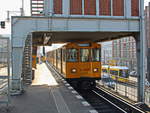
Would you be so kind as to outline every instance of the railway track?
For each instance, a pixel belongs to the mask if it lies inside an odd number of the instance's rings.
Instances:
[[[77,90],[80,95],[88,102],[92,105],[91,106],[96,109],[98,113],[127,113],[127,112],[117,106],[110,101],[102,95],[101,95],[94,89],[95,90],[87,91],[81,91]]]
[[[110,95],[110,93],[106,91],[105,90],[98,87],[98,86],[92,90],[81,90],[74,88],[85,100],[91,104],[92,107],[96,109],[98,113],[147,113],[134,106],[128,103],[123,100],[121,100],[121,99],[114,96],[115,95]],[[61,79],[60,74],[57,70],[53,68],[54,67],[48,64],[48,68],[55,73],[56,80]]]
[[[146,112],[140,109],[125,101],[111,94],[105,90],[101,88],[98,87],[98,86],[92,91],[94,92],[98,95],[100,96],[104,96],[102,97],[107,99],[105,100],[108,101],[109,103],[109,101],[118,108],[123,110],[123,112],[121,113],[144,113]]]

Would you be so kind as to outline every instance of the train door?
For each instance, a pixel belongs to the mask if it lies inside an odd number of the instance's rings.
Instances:
[[[90,49],[88,48],[80,48],[79,56],[80,56],[79,68],[80,72],[79,70],[80,74],[79,74],[81,78],[83,77],[87,78],[85,77],[90,77],[92,74],[92,69],[91,71],[92,65],[92,64],[90,60]]]

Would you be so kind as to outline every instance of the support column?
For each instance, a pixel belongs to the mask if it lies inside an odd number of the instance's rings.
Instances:
[[[137,61],[137,68],[138,82],[138,89],[137,94],[138,92],[137,96],[138,94],[138,102],[144,102],[145,100],[145,92],[144,94],[145,90],[145,52],[144,47],[145,49],[144,44],[143,37],[140,36],[143,34],[139,33],[141,34],[137,34],[135,37],[136,41],[136,47]]]
[[[126,18],[132,17],[131,16],[131,0],[124,0],[124,14]]]
[[[43,12],[45,16],[52,16],[54,12],[53,8],[54,10],[53,5],[53,0],[44,0],[44,12]]]
[[[63,15],[68,16],[69,16],[70,12],[70,0],[62,0],[62,5],[63,11]]]
[[[146,70],[145,65],[146,67],[145,62],[145,51],[146,53],[145,48],[145,44],[146,46],[145,39],[145,28],[144,23],[145,25],[144,18],[144,2],[143,0],[139,0],[139,4],[140,12],[139,11],[140,17],[140,34],[139,34],[136,36],[137,48],[138,50],[136,51],[138,52],[137,57],[139,63],[138,64],[138,73],[139,77],[138,78],[138,100],[139,102],[143,102],[144,104],[145,100],[145,78]],[[140,46],[140,49],[138,49],[139,48]]]
[[[19,94],[21,92],[22,88],[21,81],[22,67],[22,61],[23,51],[23,47],[20,46],[20,47],[16,45],[13,45],[12,50],[12,84],[11,88],[12,90],[12,94],[15,93],[15,94]]]
[[[96,15],[99,16],[99,8],[100,10],[99,5],[99,0],[96,0]]]

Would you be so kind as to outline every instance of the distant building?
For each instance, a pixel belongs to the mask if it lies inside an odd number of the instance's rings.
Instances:
[[[125,66],[129,67],[130,71],[135,70],[136,70],[137,66],[136,51],[136,43],[133,37],[127,37],[120,39],[102,43],[102,63],[105,64],[109,64],[121,66]]]
[[[127,37],[117,40],[112,41],[112,56],[114,60],[115,60],[117,65],[121,66],[125,66],[129,67],[130,71],[135,70],[136,70],[137,66],[136,55],[136,43],[134,38],[132,37]]]
[[[101,58],[102,60],[102,64],[109,64],[109,61],[112,60],[112,41],[108,42],[104,42],[100,45],[102,45],[102,54]]]
[[[148,70],[147,74],[147,78],[150,83],[150,70],[149,72],[150,68],[150,2],[149,5],[145,7],[145,30],[146,34],[145,32],[146,40],[146,46],[147,44],[146,48],[147,62],[147,72]]]

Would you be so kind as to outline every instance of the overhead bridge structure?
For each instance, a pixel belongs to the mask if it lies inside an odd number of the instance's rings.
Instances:
[[[136,39],[137,47],[138,70],[139,80],[139,89],[138,93],[139,101],[144,101],[144,86],[143,86],[145,74],[144,57],[144,23],[143,19],[144,19],[144,0],[31,0],[31,16],[16,16],[12,17],[12,68],[13,72],[12,81],[12,90],[16,93],[21,91],[23,87],[22,85],[23,79],[30,80],[31,78],[32,60],[31,56],[32,52],[32,46],[49,45],[49,46],[53,43],[59,43],[81,41],[90,41],[99,42],[117,39],[127,36],[132,36]]]

